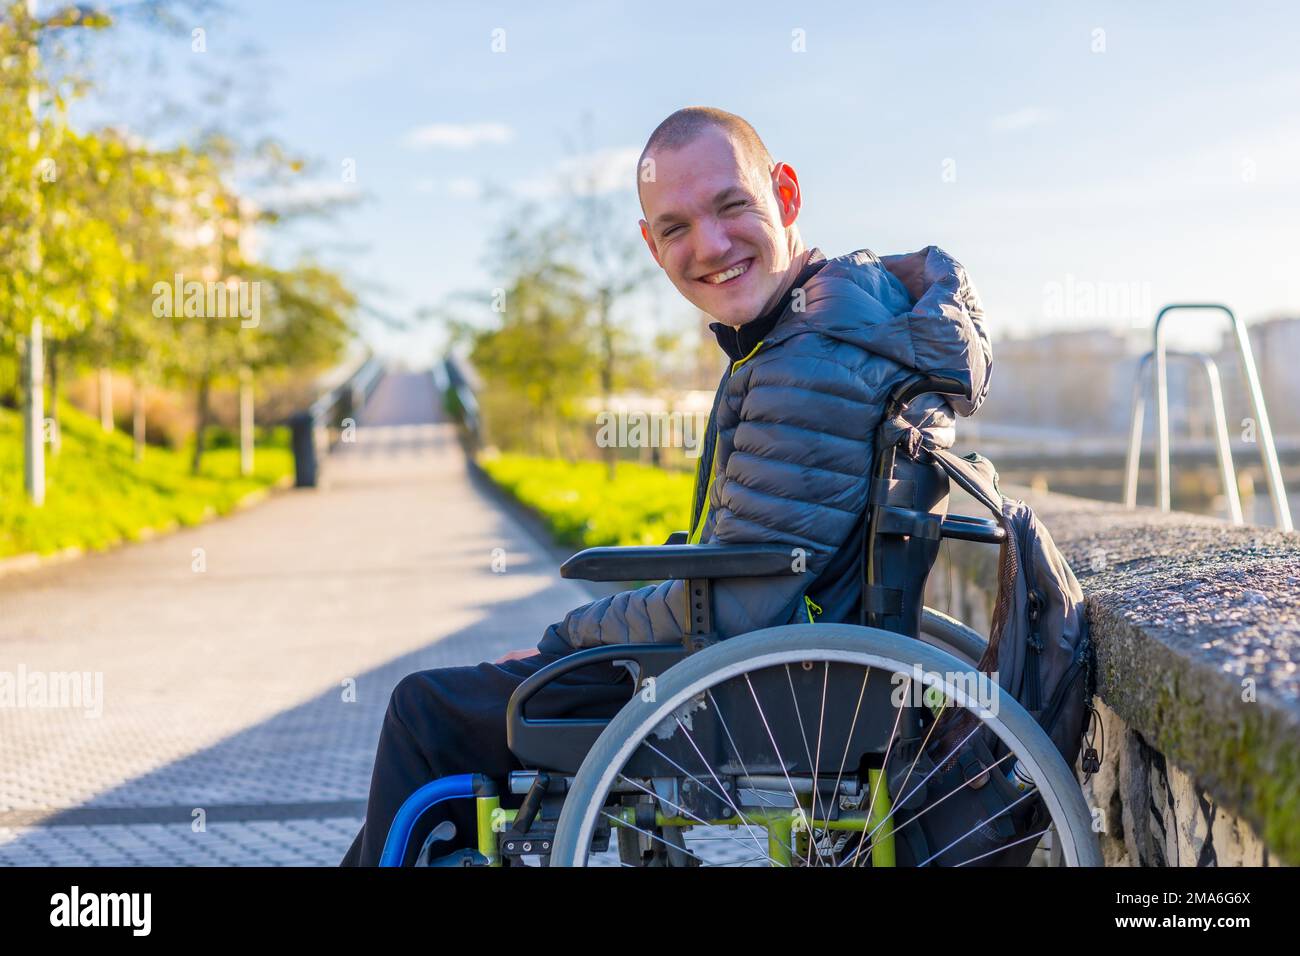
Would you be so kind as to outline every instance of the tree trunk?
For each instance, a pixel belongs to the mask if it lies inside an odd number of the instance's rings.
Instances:
[[[603,405],[606,410],[610,409],[612,402],[615,358],[610,312],[612,307],[610,290],[601,287],[598,294],[598,316],[601,340],[602,358],[600,377]],[[617,458],[617,448],[612,443],[604,449],[608,479],[612,483],[616,480]]]
[[[44,382],[43,332],[41,320],[34,317],[30,333],[25,337],[23,371],[24,387],[24,487],[31,504],[38,507],[44,505],[45,495],[44,428]]]
[[[16,410],[21,410],[23,405],[21,388],[24,380],[23,361],[23,354],[24,346],[23,337],[19,336],[16,343],[17,349],[14,353],[4,356],[0,361],[5,365],[12,365],[13,371],[11,377],[7,369],[0,374],[0,406]]]
[[[107,433],[113,432],[115,427],[113,413],[112,374],[111,368],[103,367],[98,370],[98,389],[100,422],[102,430]]]
[[[144,382],[137,376],[133,378],[132,386],[133,434],[134,460],[138,462],[143,461],[146,441],[146,420]]]
[[[240,428],[240,470],[242,477],[252,475],[254,468],[254,396],[251,370],[241,369],[239,394]]]
[[[557,414],[552,410],[544,417],[545,427],[546,457],[556,460],[562,460],[562,455],[559,444]]]
[[[205,373],[200,379],[197,391],[197,422],[191,470],[194,475],[199,474],[204,446],[205,432],[210,418],[210,380],[209,375]]]
[[[48,405],[48,423],[51,456],[57,456],[61,450],[61,432],[59,418],[59,405],[58,344],[56,340],[51,340],[46,351],[47,365]]]

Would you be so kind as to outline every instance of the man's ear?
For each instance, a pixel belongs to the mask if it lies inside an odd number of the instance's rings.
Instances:
[[[788,164],[779,162],[773,168],[773,185],[781,215],[783,226],[789,227],[797,220],[802,204],[801,192],[795,169]]]
[[[647,245],[654,260],[659,267],[662,268],[662,263],[659,258],[655,244],[650,234],[648,223],[643,218],[639,223],[641,234]]]

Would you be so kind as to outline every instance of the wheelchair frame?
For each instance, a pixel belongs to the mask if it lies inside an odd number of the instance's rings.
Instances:
[[[438,779],[420,788],[404,803],[390,828],[380,866],[401,866],[408,855],[410,835],[423,812],[446,799],[473,799],[476,805],[477,848],[448,855],[437,864],[501,866],[534,855],[548,862],[564,797],[610,719],[528,717],[527,704],[552,681],[581,667],[613,663],[630,667],[638,690],[689,656],[720,642],[713,630],[711,588],[713,580],[795,574],[790,547],[777,544],[687,545],[685,532],[677,532],[662,546],[589,548],[573,556],[560,568],[562,577],[595,581],[684,580],[691,624],[681,643],[613,645],[575,651],[525,679],[511,696],[506,713],[508,746],[525,766],[540,768],[510,774],[510,792],[524,795],[519,809],[502,808],[498,783],[476,773]],[[985,640],[964,624],[923,607],[924,584],[943,538],[1000,544],[1006,533],[993,519],[947,514],[948,478],[939,466],[914,459],[894,445],[881,445],[876,456],[862,528],[864,557],[860,625],[913,638],[928,636],[950,645],[974,662],[983,652]],[[891,799],[884,769],[867,769],[866,785],[874,796],[867,811],[815,814],[824,788],[815,774],[795,808],[743,815],[766,830],[770,862],[788,866],[811,829],[881,833],[871,846],[870,865],[878,867],[895,865]],[[611,840],[616,829],[634,838],[647,827],[735,826],[735,815],[723,806],[715,818],[665,813],[657,800],[652,820],[632,806],[619,809],[596,842]],[[912,375],[892,391],[882,422],[889,422],[921,394],[960,395],[966,390],[958,375]]]

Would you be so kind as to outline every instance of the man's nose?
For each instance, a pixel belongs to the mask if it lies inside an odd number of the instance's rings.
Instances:
[[[727,265],[723,260],[730,251],[732,244],[724,223],[715,218],[711,218],[701,222],[695,232],[696,244],[694,249],[696,260],[702,265]]]

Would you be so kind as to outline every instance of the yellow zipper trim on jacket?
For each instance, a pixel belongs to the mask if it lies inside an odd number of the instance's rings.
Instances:
[[[715,442],[710,460],[710,474],[697,523],[688,537],[688,543],[693,544],[700,543],[703,530],[709,511],[709,501],[717,469],[717,454],[718,442],[720,435],[720,431],[715,434]],[[763,346],[764,340],[760,340],[748,354],[733,363],[731,367],[731,374],[734,375],[737,369],[752,357]],[[699,470],[702,466],[702,461],[697,470],[695,488],[698,488]],[[692,504],[694,500],[694,487],[693,489]]]
[[[823,609],[813,601],[805,594],[804,598],[807,606],[806,608],[808,615],[809,623],[815,623],[814,616],[814,612],[818,615],[823,614]]]

